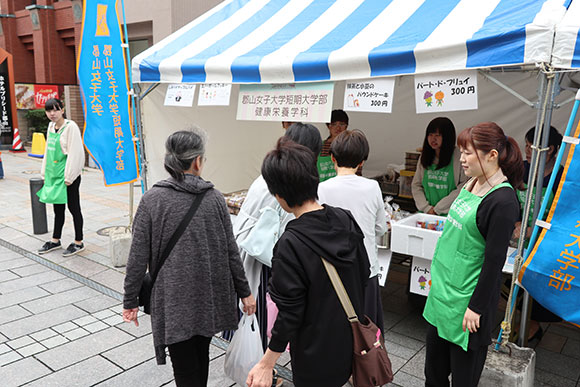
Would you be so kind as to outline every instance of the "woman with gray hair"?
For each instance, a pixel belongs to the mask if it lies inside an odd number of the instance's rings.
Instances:
[[[241,298],[244,311],[250,314],[255,313],[256,305],[247,282],[234,237],[229,214],[222,194],[214,188],[213,184],[200,178],[205,162],[205,152],[206,134],[198,128],[173,133],[166,141],[165,170],[172,176],[155,184],[142,198],[135,216],[133,236],[124,285],[123,320],[138,325],[138,296],[147,268],[153,274],[161,267],[154,283],[151,296],[151,321],[157,364],[166,364],[165,348],[168,347],[177,386],[206,386],[208,378],[209,358],[209,346],[212,336],[220,331],[237,328],[237,297]],[[162,254],[194,200],[201,195],[202,199],[193,217],[163,263]]]

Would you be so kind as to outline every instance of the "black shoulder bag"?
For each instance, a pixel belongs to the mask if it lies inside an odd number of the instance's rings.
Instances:
[[[196,197],[193,201],[189,210],[174,233],[163,251],[156,271],[152,273],[150,271],[145,274],[138,296],[138,305],[143,307],[143,313],[150,314],[152,290],[159,272],[175,245],[191,221],[200,204],[203,197],[207,191],[204,191],[196,196]]]

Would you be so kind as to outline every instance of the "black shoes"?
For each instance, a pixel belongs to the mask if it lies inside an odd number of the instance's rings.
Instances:
[[[82,243],[79,245],[73,242],[68,246],[66,250],[62,255],[65,257],[71,256],[76,254],[84,250],[85,248],[84,243]]]
[[[43,245],[41,249],[38,250],[38,254],[44,254],[61,248],[62,247],[60,241],[55,243],[56,242],[48,241]]]

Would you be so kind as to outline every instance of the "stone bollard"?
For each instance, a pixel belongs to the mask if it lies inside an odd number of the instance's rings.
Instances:
[[[122,228],[113,231],[109,234],[110,246],[109,251],[113,267],[119,267],[126,266],[129,254],[132,239],[132,235],[129,228]]]
[[[521,387],[534,387],[536,355],[534,350],[530,348],[522,348],[511,342],[506,344],[507,348],[503,348],[499,352],[493,350],[493,345],[489,347],[485,366],[478,385],[480,387],[496,387],[500,386]]]

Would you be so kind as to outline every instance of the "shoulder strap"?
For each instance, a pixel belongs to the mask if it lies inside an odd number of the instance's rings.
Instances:
[[[352,305],[351,301],[337,272],[335,267],[330,263],[322,257],[320,257],[325,268],[330,278],[332,284],[350,322],[357,321],[358,318],[354,309]]]
[[[196,196],[191,205],[189,210],[181,222],[169,241],[162,253],[159,264],[156,271],[152,275],[152,287],[155,282],[156,278],[164,263],[174,247],[176,243],[179,239],[191,221],[200,204],[202,199],[207,191],[204,191]]]

